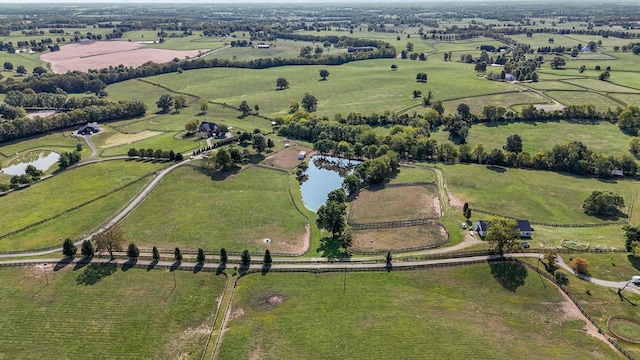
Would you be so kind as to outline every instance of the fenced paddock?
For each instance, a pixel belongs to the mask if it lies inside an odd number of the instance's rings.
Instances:
[[[354,202],[349,217],[349,222],[351,225],[356,224],[378,222],[384,222],[419,219],[437,219],[440,215],[439,199],[436,186],[431,184],[426,183],[419,185],[408,185],[406,186],[398,185],[383,187],[370,187],[361,191]]]

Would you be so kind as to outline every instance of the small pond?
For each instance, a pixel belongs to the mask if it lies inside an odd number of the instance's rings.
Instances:
[[[301,185],[302,200],[306,208],[314,212],[318,210],[326,201],[328,193],[341,187],[344,177],[351,173],[360,162],[353,160],[349,161],[345,159],[318,155],[312,157],[309,162],[309,166],[305,173],[307,178]]]
[[[28,165],[33,165],[39,170],[45,171],[58,162],[60,156],[58,153],[51,151],[44,151],[41,150],[37,151],[33,151],[19,155],[18,157],[13,159],[3,168],[0,171],[5,174],[12,175],[23,175]]]

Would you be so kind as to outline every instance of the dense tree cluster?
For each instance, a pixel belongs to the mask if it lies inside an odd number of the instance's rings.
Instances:
[[[31,119],[24,117],[0,123],[0,143],[11,140],[17,139],[61,129],[67,128],[88,122],[106,122],[110,121],[128,119],[144,115],[146,111],[146,105],[140,101],[120,101],[118,102],[109,102],[104,105],[95,105],[57,114],[44,118],[38,117]]]
[[[183,157],[181,153],[176,153],[172,150],[167,151],[160,149],[143,149],[145,148],[138,149],[132,148],[128,150],[127,155],[132,158],[148,159],[161,160],[178,161],[182,161]]]
[[[43,93],[22,92],[16,91],[9,91],[5,96],[5,103],[12,106],[27,108],[38,108],[57,109],[61,110],[66,109],[72,109],[83,108],[89,106],[103,106],[112,103],[108,100],[98,98],[93,96],[83,97],[70,97],[65,94]]]

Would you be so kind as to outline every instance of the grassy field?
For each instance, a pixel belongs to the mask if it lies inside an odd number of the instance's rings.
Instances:
[[[359,192],[352,206],[350,217],[350,221],[354,223],[365,223],[387,221],[430,218],[436,218],[440,217],[438,194],[435,186],[405,186],[401,187],[367,188]]]
[[[561,245],[561,241],[565,239],[570,240],[576,240],[589,244],[590,248],[600,247],[622,249],[625,243],[622,225],[617,225],[594,227],[554,227],[537,225],[533,226],[535,231],[532,237],[532,241],[528,241],[533,248],[555,248]],[[478,220],[482,215],[476,214]]]
[[[0,251],[30,250],[54,246],[61,246],[65,238],[77,239],[80,235],[85,234],[98,227],[127,203],[147,183],[145,179],[105,197],[90,203],[82,207],[59,216],[52,220],[30,228],[13,235],[0,239]]]
[[[367,230],[350,230],[349,232],[353,238],[353,244],[352,249],[359,251],[390,251],[431,245],[439,243],[447,238],[446,232],[440,224],[434,223],[416,226],[385,229]]]
[[[194,249],[200,247],[205,249],[216,250],[223,247],[229,250],[240,251],[246,248],[253,251],[259,251],[267,248],[275,252],[292,252],[302,250],[306,220],[295,208],[288,191],[289,183],[289,176],[282,172],[263,169],[248,169],[235,174],[215,174],[213,179],[193,167],[182,167],[170,173],[133,213],[125,219],[121,225],[126,237],[144,246],[157,246],[161,248],[185,247]],[[263,241],[266,237],[272,240],[267,246]]]
[[[435,172],[432,170],[428,170],[409,167],[400,167],[399,170],[400,170],[394,178],[389,182],[392,184],[406,183],[419,182],[435,182]]]
[[[70,132],[57,132],[50,134],[37,136],[25,139],[4,143],[0,144],[0,159],[11,157],[17,152],[19,153],[34,149],[42,149],[53,150],[53,148],[68,148],[68,151],[72,151],[79,142],[86,145],[82,139],[75,138],[70,136]]]
[[[257,103],[266,115],[286,115],[291,101],[300,101],[305,92],[313,94],[318,100],[318,115],[348,114],[351,110],[368,114],[375,111],[381,113],[387,110],[394,111],[419,104],[412,96],[413,90],[421,90],[424,94],[430,89],[438,89],[434,94],[436,99],[457,98],[461,96],[472,96],[514,90],[514,85],[489,81],[476,77],[472,66],[455,62],[434,61],[388,60],[378,60],[360,61],[339,66],[292,66],[258,70],[244,69],[220,68],[185,71],[181,74],[168,74],[152,77],[148,80],[176,90],[200,95],[205,98],[238,106],[244,99],[252,106]],[[290,82],[290,88],[282,91],[275,91],[275,80],[282,76]],[[429,75],[429,84],[415,83],[416,73],[426,71]],[[318,71],[324,68],[330,71],[330,75],[327,81],[319,81]],[[398,71],[390,71],[391,64],[397,64]],[[218,86],[209,86],[213,80]]]
[[[544,104],[549,103],[548,99],[532,91],[519,91],[515,91],[506,93],[489,95],[472,97],[456,99],[443,102],[444,107],[446,112],[453,114],[455,114],[457,110],[457,106],[461,103],[465,103],[469,106],[472,113],[481,114],[483,109],[486,105],[491,105],[503,107],[510,109],[513,105]]]
[[[442,167],[450,193],[469,203],[471,209],[480,209],[536,222],[559,223],[600,223],[604,221],[587,215],[582,212],[583,201],[595,190],[615,192],[623,197],[628,207],[631,197],[631,181],[626,180],[608,181],[550,172],[518,169],[501,169],[480,165],[459,164]],[[474,218],[484,216],[476,212]]]
[[[631,253],[575,253],[563,255],[565,262],[569,263],[569,257],[574,258],[578,256],[584,258],[588,261],[588,271],[592,277],[605,280],[616,281],[628,281],[640,271],[640,258],[634,258]]]
[[[595,106],[598,111],[606,111],[607,108],[615,108],[621,105],[606,97],[597,93],[580,91],[548,91],[544,93],[551,97],[564,105],[578,105],[591,104]]]
[[[193,273],[185,271],[145,271],[141,269],[128,269],[107,265],[103,266],[91,264],[76,270],[70,265],[58,271],[53,271],[53,265],[47,266],[47,285],[42,266],[4,268],[0,270],[0,278],[3,285],[0,289],[0,297],[3,301],[3,315],[0,319],[3,335],[0,341],[0,358],[41,358],[45,353],[48,358],[107,358],[112,359],[151,358],[156,359],[199,358],[207,338],[216,304],[216,297],[220,295],[224,286],[224,278],[208,273]]]
[[[149,149],[161,149],[166,151],[173,150],[176,152],[186,152],[206,145],[206,141],[195,137],[183,138],[179,135],[167,132],[128,144],[105,148],[101,153],[101,155],[106,157],[127,155],[128,150],[134,147],[138,149],[142,148]]]
[[[482,142],[488,152],[496,148],[501,149],[506,142],[507,137],[512,134],[519,134],[523,140],[523,151],[527,152],[532,155],[538,152],[551,150],[554,145],[565,144],[571,141],[580,141],[593,151],[609,155],[619,156],[628,152],[628,142],[631,137],[622,132],[616,125],[604,121],[593,123],[579,124],[562,121],[550,122],[529,122],[490,124],[474,124],[470,129],[467,141],[472,146],[478,142]],[[449,132],[441,131],[433,134],[447,136]],[[445,137],[437,141],[446,141]],[[556,135],[564,134],[560,137]]]
[[[131,161],[111,161],[88,165],[63,172],[50,179],[39,182],[24,190],[13,192],[2,198],[3,210],[3,220],[0,229],[0,236],[57,215],[134,181],[145,175],[162,168],[165,164]]]
[[[391,354],[398,358],[447,359],[512,359],[514,353],[529,354],[535,358],[572,359],[577,358],[615,358],[614,353],[607,345],[579,331],[585,323],[563,311],[562,298],[554,287],[520,267],[478,265],[453,268],[408,272],[374,273],[354,273],[342,274],[270,274],[266,276],[251,275],[241,280],[233,300],[232,319],[222,340],[219,359],[244,359],[252,357],[267,359],[289,358],[293,353],[297,359],[366,359],[381,358]]]

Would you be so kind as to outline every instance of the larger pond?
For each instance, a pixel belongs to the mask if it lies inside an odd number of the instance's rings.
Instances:
[[[1,169],[0,172],[10,175],[23,175],[28,165],[33,165],[39,170],[45,171],[58,162],[60,156],[58,153],[51,151],[31,151],[11,160],[6,167]]]
[[[307,178],[301,185],[302,200],[306,208],[315,212],[326,202],[328,193],[341,187],[344,178],[353,171],[360,162],[356,161],[318,155],[311,158],[309,162],[309,166],[305,173]]]

